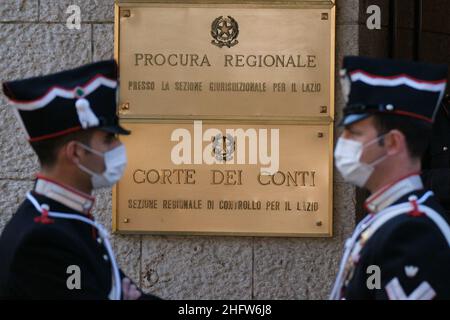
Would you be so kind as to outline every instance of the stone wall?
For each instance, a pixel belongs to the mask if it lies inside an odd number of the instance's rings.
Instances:
[[[113,243],[120,264],[127,274],[145,290],[169,299],[322,299],[327,297],[336,273],[344,240],[354,227],[354,189],[343,182],[337,175],[334,182],[334,237],[325,239],[296,238],[167,236],[113,235]],[[91,62],[113,57],[113,0],[2,0],[0,6],[0,81],[16,79],[53,72]],[[38,163],[4,97],[0,93],[0,231],[25,197],[25,192],[32,187],[34,174],[38,171]],[[344,54],[359,54],[359,0],[337,0],[336,52],[337,70]],[[94,216],[111,229],[111,191],[98,192]],[[78,4],[82,11],[82,30],[70,30],[65,27],[66,9],[70,4]],[[343,103],[339,84],[336,80],[336,113],[342,109]]]

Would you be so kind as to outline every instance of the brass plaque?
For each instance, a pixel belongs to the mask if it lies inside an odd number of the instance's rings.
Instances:
[[[213,234],[287,236],[330,236],[332,228],[332,164],[331,157],[333,125],[292,125],[280,124],[262,125],[203,123],[170,123],[124,123],[126,127],[132,130],[132,135],[122,138],[128,150],[129,162],[124,176],[115,191],[115,206],[114,228],[123,232],[139,232],[193,234]],[[207,164],[207,156],[215,154],[213,140],[217,132],[234,137],[232,158],[222,163]],[[173,153],[180,140],[187,142],[184,156],[191,149],[183,165],[173,164]],[[264,170],[276,162],[275,157],[265,163],[262,156],[276,153],[275,142],[279,148],[279,160],[276,173],[272,175],[263,175]],[[250,160],[251,143],[258,149],[257,159]],[[177,130],[190,134],[190,139],[173,139],[178,136]],[[269,148],[265,149],[261,142],[264,135],[267,139]],[[196,158],[196,152],[202,156]]]
[[[334,85],[335,10],[334,1],[231,1],[162,1],[133,0],[115,2],[115,56],[119,64],[120,82],[118,113],[124,126],[132,130],[132,135],[122,138],[127,148],[129,162],[124,177],[113,190],[113,230],[119,232],[165,234],[191,234],[285,236],[332,236]]]
[[[254,0],[251,4],[176,4],[124,3],[118,6],[116,12],[116,53],[120,66],[120,101],[123,106],[121,113],[122,118],[204,118],[221,119],[238,117],[242,119],[288,118],[293,119],[318,118],[332,120],[334,116],[334,61],[335,21],[334,6],[331,1],[302,1],[307,5],[268,5],[269,1],[264,1],[259,5]]]

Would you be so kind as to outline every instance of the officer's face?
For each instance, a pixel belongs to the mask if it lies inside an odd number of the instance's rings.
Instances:
[[[100,130],[95,130],[91,138],[90,145],[91,148],[100,152],[103,153],[113,149],[121,144],[121,143],[117,135]],[[89,162],[89,168],[95,172],[100,173],[104,172],[106,168],[105,167],[104,159],[92,153],[87,152],[85,155],[87,161],[84,163]]]
[[[378,133],[374,125],[373,121],[373,117],[370,117],[345,127],[344,131],[341,136],[343,138],[360,142],[365,145],[373,141],[378,138]],[[360,160],[360,161],[364,163],[371,163],[376,160],[383,156],[385,152],[383,146],[378,143],[374,143],[364,147]]]

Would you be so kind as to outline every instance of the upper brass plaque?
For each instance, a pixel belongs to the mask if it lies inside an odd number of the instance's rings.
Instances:
[[[226,5],[126,3],[118,5],[116,11],[116,53],[120,66],[120,97],[122,118],[205,118],[220,119],[227,118],[254,119],[297,119],[314,118],[332,120],[334,113],[334,41],[335,19],[334,6],[328,5],[329,1],[316,1],[325,5],[306,6],[246,5],[230,4]]]

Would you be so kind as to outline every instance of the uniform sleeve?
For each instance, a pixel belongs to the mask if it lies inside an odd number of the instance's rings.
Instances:
[[[375,261],[379,265],[381,273],[381,288],[375,292],[376,299],[404,300],[408,299],[417,300],[450,299],[450,248],[439,228],[426,216],[420,217],[408,217],[407,221],[388,231],[379,243]]]
[[[96,279],[91,268],[83,257],[83,252],[80,246],[73,240],[60,230],[56,230],[49,227],[43,226],[28,235],[19,248],[13,262],[11,276],[8,282],[9,289],[17,297],[23,297],[27,299],[107,299],[107,294],[101,291]],[[74,267],[68,268],[71,266],[79,267],[79,273]]]

